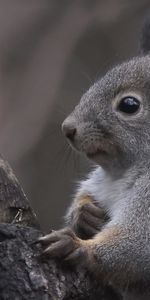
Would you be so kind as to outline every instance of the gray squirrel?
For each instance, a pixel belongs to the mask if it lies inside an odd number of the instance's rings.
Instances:
[[[84,94],[79,103],[63,123],[62,129],[72,147],[95,162],[95,169],[88,175],[87,179],[80,182],[73,203],[67,212],[65,228],[51,233],[39,239],[44,247],[44,256],[61,259],[69,263],[77,264],[84,263],[99,281],[103,278],[121,291],[124,299],[150,299],[150,54],[150,25],[146,24],[143,31],[141,54],[134,58],[115,67],[109,71]]]

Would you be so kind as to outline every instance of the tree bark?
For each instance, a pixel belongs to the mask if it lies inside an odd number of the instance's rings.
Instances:
[[[118,295],[109,287],[96,281],[88,272],[84,267],[71,268],[62,265],[60,261],[56,261],[52,260],[42,261],[40,254],[42,250],[40,245],[36,241],[39,236],[42,235],[38,221],[24,193],[11,169],[8,164],[0,156],[0,299],[16,299],[14,300],[25,299],[29,300],[32,299],[46,300],[55,299],[61,300],[82,299],[96,300],[94,299],[113,300],[120,299]]]

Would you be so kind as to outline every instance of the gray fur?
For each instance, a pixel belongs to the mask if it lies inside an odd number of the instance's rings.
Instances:
[[[150,299],[150,55],[135,58],[117,66],[107,73],[101,80],[94,84],[82,98],[80,102],[72,113],[65,121],[65,125],[76,127],[76,134],[74,140],[71,144],[75,149],[92,158],[97,165],[96,170],[90,174],[86,180],[81,182],[77,192],[77,196],[84,194],[90,195],[98,205],[106,210],[109,216],[109,220],[102,230],[110,228],[114,225],[119,225],[123,233],[119,240],[110,245],[101,245],[93,248],[93,253],[96,259],[97,263],[94,270],[97,274],[102,273],[116,286],[121,289],[124,299]],[[137,95],[141,102],[141,109],[137,114],[127,116],[117,111],[116,104],[123,95],[133,95]],[[76,205],[76,199],[67,214],[68,220],[72,219],[72,215]],[[147,295],[139,297],[139,293],[143,294],[146,290]]]

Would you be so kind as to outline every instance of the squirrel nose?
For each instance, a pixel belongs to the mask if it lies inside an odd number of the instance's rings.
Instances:
[[[67,138],[72,141],[73,141],[74,138],[77,130],[76,129],[75,125],[73,123],[66,120],[65,120],[62,125],[62,131]]]

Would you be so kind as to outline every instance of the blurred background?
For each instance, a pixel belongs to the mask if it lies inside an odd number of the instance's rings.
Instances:
[[[137,54],[139,50],[139,35],[144,16],[150,12],[150,0],[44,0],[0,0],[0,151],[12,166],[24,189],[39,219],[43,229],[58,228],[62,225],[64,212],[71,200],[76,180],[82,179],[90,167],[88,162],[78,155],[70,151],[64,138],[61,133],[60,124],[77,103],[84,92],[88,89],[90,85],[114,65]]]

